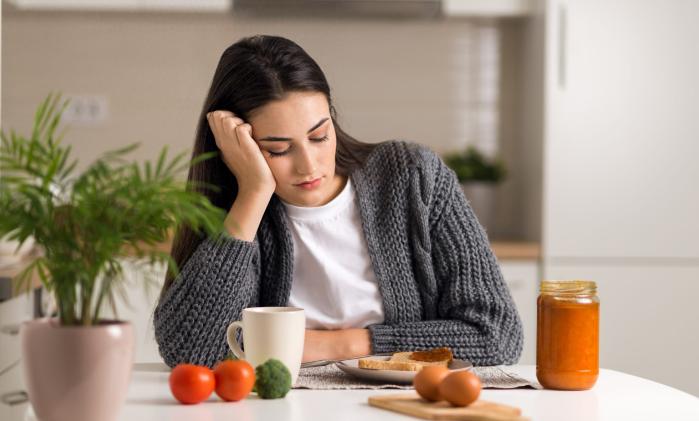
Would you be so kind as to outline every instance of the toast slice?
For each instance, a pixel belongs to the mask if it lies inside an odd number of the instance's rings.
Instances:
[[[409,371],[419,371],[422,367],[421,365],[413,362],[407,361],[403,361],[381,360],[369,358],[365,358],[358,361],[358,367],[360,368],[378,370],[386,370]]]
[[[363,358],[358,361],[358,367],[362,368],[380,370],[417,371],[421,370],[424,366],[435,366],[433,365],[448,367],[453,358],[451,351],[447,348],[435,348],[427,351],[405,352],[398,352],[393,354],[389,360],[381,360],[370,358]]]

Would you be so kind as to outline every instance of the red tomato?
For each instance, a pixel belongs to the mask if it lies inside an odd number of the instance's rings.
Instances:
[[[211,394],[215,387],[215,377],[213,372],[208,367],[189,364],[178,364],[172,371],[169,378],[169,383],[172,394],[178,401],[184,404],[195,404],[206,400]]]
[[[214,369],[216,384],[215,392],[222,399],[226,401],[238,401],[246,397],[253,389],[255,382],[255,372],[252,366],[247,362],[243,360],[228,360],[218,363]]]

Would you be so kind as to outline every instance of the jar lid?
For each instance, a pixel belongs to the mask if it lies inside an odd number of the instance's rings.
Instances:
[[[596,284],[594,281],[582,280],[542,280],[540,286],[540,291],[543,293],[577,294],[596,294]]]

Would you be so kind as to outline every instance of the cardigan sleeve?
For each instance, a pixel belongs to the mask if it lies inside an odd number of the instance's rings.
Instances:
[[[180,273],[158,303],[154,313],[154,323],[155,337],[161,355],[166,364],[171,367],[181,363],[204,365],[211,368],[229,353],[226,338],[227,327],[232,321],[239,320],[243,309],[255,305],[259,295],[258,271],[259,245],[256,240],[252,242],[244,241],[222,234],[218,237],[205,239],[198,247],[182,268]]]
[[[371,332],[373,352],[391,352],[445,346],[451,348],[457,358],[465,358],[477,365],[513,364],[517,362],[522,351],[523,339],[521,320],[485,234],[463,193],[452,170],[447,167],[439,157],[431,153],[433,180],[430,204],[430,235],[432,246],[432,262],[438,288],[438,320],[428,320],[395,324],[380,324],[368,326]]]

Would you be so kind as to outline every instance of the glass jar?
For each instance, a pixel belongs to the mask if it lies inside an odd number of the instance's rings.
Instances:
[[[591,281],[569,280],[571,281],[542,281],[537,304],[537,377],[542,386],[548,389],[569,390],[581,390],[590,389],[596,382],[599,370],[599,299],[596,293],[596,283]]]

